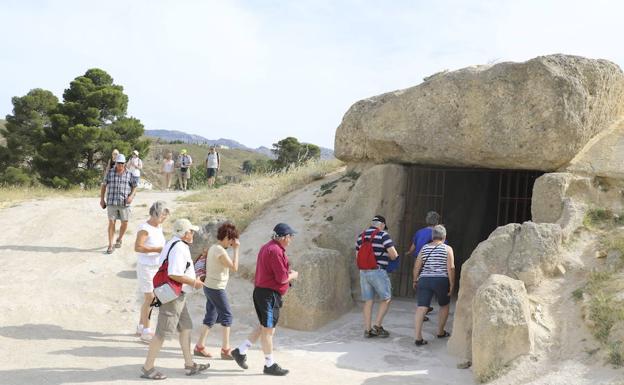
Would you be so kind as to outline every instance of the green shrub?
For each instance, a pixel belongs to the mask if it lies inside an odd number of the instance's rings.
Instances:
[[[33,184],[34,180],[26,171],[20,168],[9,166],[0,176],[0,183],[5,185],[16,186],[29,186]]]

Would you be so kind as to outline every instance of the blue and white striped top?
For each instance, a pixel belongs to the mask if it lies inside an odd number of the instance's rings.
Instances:
[[[377,233],[372,243],[373,250],[377,261],[377,265],[381,268],[386,269],[388,264],[389,258],[387,250],[395,245],[388,233],[382,230]],[[365,230],[365,237],[368,242],[372,234],[377,228],[371,226]],[[357,252],[362,244],[362,234],[359,234],[355,246]]]
[[[448,252],[446,244],[438,244],[430,243],[422,247],[421,252],[423,263],[424,264],[419,277],[448,277],[448,271],[447,264]]]

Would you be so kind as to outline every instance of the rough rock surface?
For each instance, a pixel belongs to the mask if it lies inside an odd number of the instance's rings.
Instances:
[[[406,170],[404,166],[391,164],[384,165],[358,165],[354,170],[362,172],[348,197],[338,210],[332,222],[328,224],[316,241],[320,246],[337,250],[349,259],[352,294],[354,298],[359,298],[360,294],[359,283],[359,275],[355,261],[355,251],[354,246],[357,235],[370,225],[371,220],[377,213],[386,217],[389,234],[396,240],[400,233],[400,223],[403,218],[405,199]]]
[[[561,254],[562,234],[560,226],[556,224],[526,222],[522,224],[511,224],[500,227],[493,232],[487,240],[479,244],[471,256],[462,267],[459,295],[456,308],[452,335],[449,341],[449,351],[457,356],[469,359],[472,353],[473,323],[473,299],[478,287],[493,274],[501,274],[523,281],[529,291],[539,284],[544,277],[557,274],[557,267],[561,262]]]
[[[481,382],[488,381],[498,376],[509,363],[519,356],[530,353],[532,349],[531,315],[528,296],[523,282],[503,275],[492,274],[478,289],[472,302],[472,309],[474,316],[472,324],[472,351],[473,371],[477,379]]]
[[[624,170],[621,165],[624,164],[624,120],[620,120],[614,124],[609,129],[602,132],[589,142],[570,163],[570,165],[566,167],[566,171],[584,175],[597,176],[616,179],[624,179]]]
[[[569,163],[592,137],[611,126],[624,112],[624,75],[618,66],[608,61],[564,55],[549,55],[518,63],[507,62],[489,66],[479,66],[433,75],[418,86],[377,96],[357,102],[349,109],[337,131],[335,141],[335,156],[346,162],[407,163],[553,171]]]

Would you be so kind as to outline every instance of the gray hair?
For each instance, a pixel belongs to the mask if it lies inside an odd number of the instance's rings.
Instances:
[[[440,216],[437,212],[433,211],[429,211],[426,215],[425,221],[427,225],[432,226],[438,225],[439,224]]]
[[[163,201],[157,201],[152,204],[152,205],[149,210],[149,215],[153,217],[159,217],[164,213],[169,214],[169,210],[166,206],[166,203]]]
[[[441,225],[435,225],[432,231],[432,239],[435,240],[444,240],[446,237],[447,232],[445,227]]]

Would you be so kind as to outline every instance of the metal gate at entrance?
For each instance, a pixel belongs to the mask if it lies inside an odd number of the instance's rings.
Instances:
[[[457,281],[461,273],[461,266],[480,242],[486,239],[496,227],[510,223],[521,223],[531,219],[531,199],[534,182],[542,173],[538,171],[467,169],[411,166],[407,172],[406,197],[406,205],[398,242],[398,252],[403,253],[409,248],[414,234],[417,230],[426,226],[425,219],[426,213],[432,210],[437,211],[441,216],[441,222],[447,229],[447,241],[454,248]],[[413,296],[412,277],[414,258],[402,255],[400,269],[392,274],[393,296]]]

